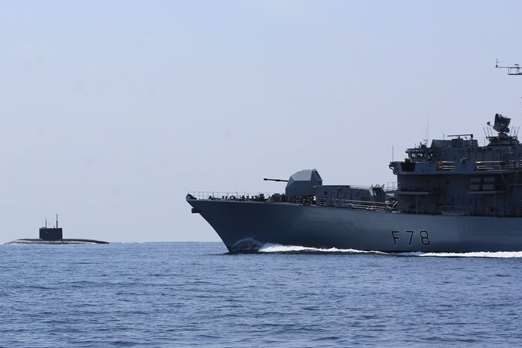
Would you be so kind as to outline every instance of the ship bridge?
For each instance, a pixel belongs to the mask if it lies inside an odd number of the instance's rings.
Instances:
[[[489,143],[485,146],[480,146],[472,134],[458,134],[444,140],[433,140],[430,147],[422,143],[417,147],[406,150],[407,158],[403,161],[390,162],[390,168],[397,177],[398,189],[396,195],[401,211],[411,213],[437,214],[454,213],[466,215],[522,216],[522,148],[515,133],[511,133],[509,127],[510,119],[496,113],[494,124],[491,128],[499,134],[488,136]]]

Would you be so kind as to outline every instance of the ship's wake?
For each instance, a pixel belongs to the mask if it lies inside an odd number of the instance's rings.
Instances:
[[[259,248],[257,252],[264,253],[326,253],[330,254],[334,253],[343,254],[378,254],[387,255],[388,253],[377,251],[367,251],[352,249],[326,248],[318,248],[299,246],[288,245],[272,244],[265,244]]]
[[[451,257],[456,258],[460,257],[483,258],[522,258],[522,251],[513,251],[515,252],[508,251],[490,252],[484,251],[482,252],[471,252],[461,253],[445,252],[441,252],[433,253],[435,252],[417,253],[401,253],[405,255],[403,256],[408,256],[408,254],[413,254],[413,256],[434,257]]]
[[[300,246],[272,244],[263,244],[258,250],[259,253],[276,253],[299,254],[362,254],[395,256],[406,257],[433,257],[456,258],[522,258],[522,251],[517,251],[485,252],[468,252],[464,253],[444,252],[402,252],[396,253],[392,252],[368,251],[354,249],[322,248],[317,248]]]

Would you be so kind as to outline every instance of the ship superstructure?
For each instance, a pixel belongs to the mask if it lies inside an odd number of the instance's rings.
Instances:
[[[510,119],[496,113],[493,128],[499,134],[486,137],[489,143],[485,146],[480,146],[472,134],[456,135],[447,140],[433,140],[429,147],[425,144],[406,150],[408,157],[403,161],[390,162],[390,167],[397,176],[398,190],[396,194],[399,210],[404,213],[433,214],[453,214],[479,216],[516,217],[522,216],[522,148],[515,133],[510,133],[509,127]]]

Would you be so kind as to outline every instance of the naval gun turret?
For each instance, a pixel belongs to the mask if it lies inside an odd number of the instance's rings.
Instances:
[[[272,198],[277,201],[282,200],[291,200],[289,201],[302,200],[309,201],[313,200],[317,188],[322,186],[322,178],[316,169],[305,169],[297,172],[290,176],[288,180],[282,179],[264,178],[265,181],[282,182],[286,182],[286,184],[284,197],[279,194],[274,194]]]
[[[303,197],[309,197],[314,196],[316,187],[317,187],[322,185],[322,179],[317,170],[315,169],[306,169],[297,172],[290,176],[286,186],[285,191],[286,196],[290,198]]]
[[[271,200],[276,202],[280,201],[301,202],[307,204],[311,203],[328,206],[333,206],[344,205],[354,203],[362,204],[385,203],[386,199],[386,194],[383,186],[377,185],[366,187],[359,187],[351,185],[324,185],[321,177],[319,173],[316,169],[305,169],[292,174],[288,180],[264,178],[265,181],[286,182],[285,195],[275,194],[271,195]]]

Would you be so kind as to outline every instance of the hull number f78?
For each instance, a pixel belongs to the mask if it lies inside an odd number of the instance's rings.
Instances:
[[[398,245],[400,240],[405,240],[410,246],[415,240],[419,240],[422,245],[429,245],[431,244],[429,232],[424,230],[418,231],[413,231],[409,230],[403,231],[395,231],[397,230],[391,232],[393,240],[394,245]]]

